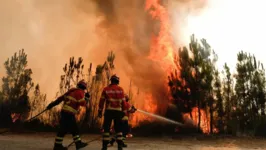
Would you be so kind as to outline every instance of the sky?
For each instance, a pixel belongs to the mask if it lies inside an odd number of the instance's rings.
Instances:
[[[266,32],[266,24],[265,20],[266,10],[265,8],[266,4],[266,0],[209,0],[207,6],[200,14],[194,15],[190,15],[187,19],[187,24],[184,28],[184,35],[190,35],[194,33],[197,38],[205,38],[218,55],[219,59],[217,64],[220,70],[221,70],[226,61],[230,67],[235,70],[235,66],[237,58],[237,53],[242,50],[250,53],[255,55],[257,59],[261,61],[265,65],[266,61],[264,53],[264,44]],[[188,36],[186,39],[188,40]]]

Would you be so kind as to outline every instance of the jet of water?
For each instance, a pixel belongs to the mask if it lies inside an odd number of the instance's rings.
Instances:
[[[142,113],[153,117],[159,119],[159,120],[168,122],[179,126],[183,126],[185,125],[181,123],[167,118],[161,116],[151,113],[138,109],[137,110],[137,111]]]

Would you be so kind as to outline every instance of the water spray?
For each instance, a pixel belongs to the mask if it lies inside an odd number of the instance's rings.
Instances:
[[[166,118],[159,115],[158,115],[151,113],[138,109],[137,110],[137,111],[147,115],[151,116],[160,120],[168,122],[179,126],[184,126],[186,125],[179,122]]]

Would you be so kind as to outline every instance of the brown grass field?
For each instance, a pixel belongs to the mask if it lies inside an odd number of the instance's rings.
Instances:
[[[124,149],[131,150],[175,150],[177,149],[184,150],[237,150],[266,149],[266,139],[242,138],[227,138],[211,139],[201,138],[201,139],[193,137],[185,138],[180,138],[160,137],[149,138],[147,137],[134,137],[127,140],[128,148]],[[55,133],[24,133],[18,134],[8,132],[10,133],[0,134],[0,149],[3,150],[50,150],[52,149],[55,136]],[[83,149],[93,150],[101,150],[101,142],[100,135],[93,135],[85,134],[87,135],[82,135],[82,139],[86,142],[94,139],[98,139],[88,144],[90,145]],[[65,146],[72,142],[71,136],[67,135],[64,141]],[[116,143],[114,146],[109,148],[111,150],[116,150]],[[75,149],[74,145],[69,148],[71,150]]]

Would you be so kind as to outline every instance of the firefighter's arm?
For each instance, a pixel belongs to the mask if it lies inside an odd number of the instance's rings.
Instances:
[[[86,107],[86,106],[88,99],[86,96],[88,96],[87,93],[83,94],[85,93],[81,92],[77,94],[80,94],[76,97],[79,97],[78,101],[80,106]]]
[[[99,104],[98,111],[98,117],[101,118],[102,116],[102,114],[104,106],[106,99],[106,94],[104,89],[103,92],[102,92]]]
[[[54,101],[52,102],[45,108],[48,110],[49,110],[54,107],[61,103],[64,99],[64,96],[66,95],[63,95],[59,97]]]

